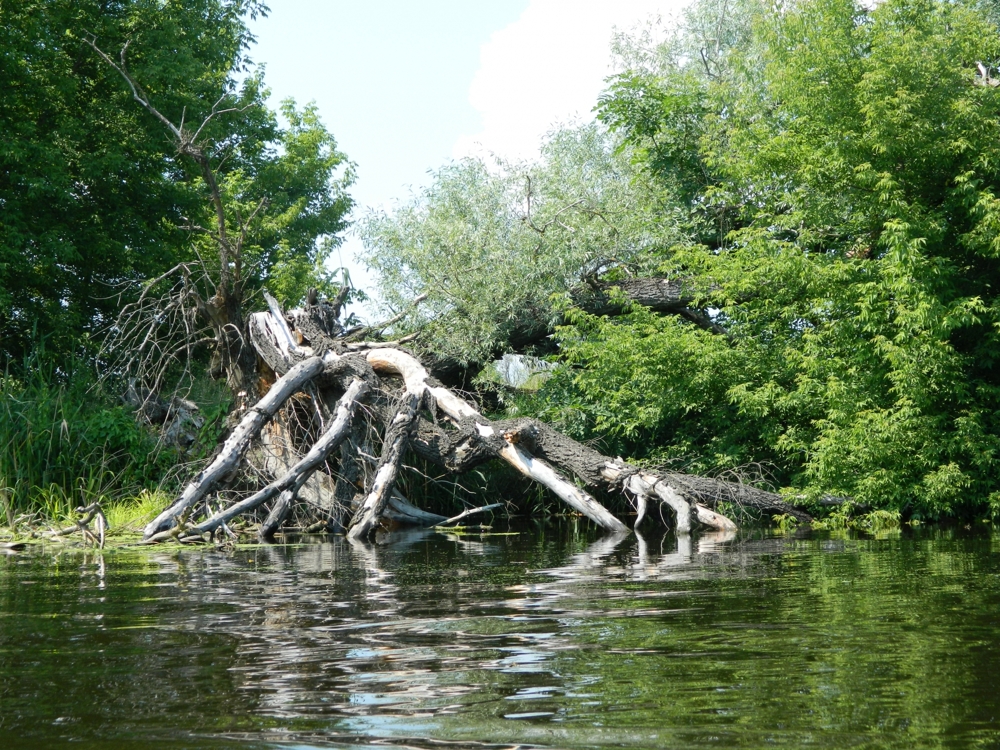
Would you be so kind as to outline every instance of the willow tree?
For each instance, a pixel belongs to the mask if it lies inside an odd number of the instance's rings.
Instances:
[[[684,315],[701,326],[712,326],[698,307],[695,293],[656,276],[658,254],[688,236],[685,220],[672,191],[650,180],[632,165],[631,152],[597,123],[554,131],[542,146],[540,160],[527,162],[466,159],[439,169],[430,186],[393,211],[371,215],[361,224],[369,264],[376,273],[382,300],[394,311],[408,311],[410,301],[418,296],[428,298],[407,319],[406,325],[421,331],[421,347],[475,368],[504,351],[545,351],[555,324],[561,319],[559,295],[595,311],[619,310],[622,303],[607,294],[613,286],[657,309]]]
[[[520,406],[585,439],[600,438],[613,451],[655,462],[680,462],[700,472],[763,471],[777,485],[810,500],[831,494],[925,518],[1000,509],[996,413],[997,248],[998,32],[990,8],[981,4],[896,0],[871,6],[843,0],[810,0],[781,4],[704,0],[689,8],[679,28],[663,37],[619,38],[621,70],[600,100],[590,140],[564,134],[552,142],[538,165],[458,164],[441,171],[435,184],[406,207],[370,223],[368,238],[393,300],[425,290],[439,301],[424,312],[434,342],[450,342],[468,359],[482,359],[541,341],[559,365],[538,395]],[[634,296],[631,283],[642,276],[657,279],[656,289],[674,292],[667,304]],[[600,298],[616,283],[621,293]]]

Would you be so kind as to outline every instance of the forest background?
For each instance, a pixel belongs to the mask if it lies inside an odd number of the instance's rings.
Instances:
[[[417,346],[496,413],[537,416],[579,439],[600,441],[605,452],[652,464],[764,483],[809,506],[832,494],[916,520],[1000,513],[997,380],[1000,124],[998,10],[989,3],[891,0],[868,7],[841,0],[764,3],[748,0],[699,0],[670,34],[634,34],[616,40],[620,72],[609,80],[590,123],[553,132],[534,162],[468,159],[445,165],[409,204],[359,220],[381,299],[390,311],[409,311],[392,333],[421,332]],[[29,0],[0,7],[0,309],[0,496],[10,525],[19,513],[61,514],[96,497],[156,504],[213,446],[251,376],[236,365],[242,315],[263,305],[264,288],[286,305],[300,304],[310,289],[335,298],[340,284],[327,262],[349,222],[353,167],[310,106],[268,109],[263,75],[248,64],[249,23],[266,9],[254,0],[110,3]],[[144,331],[181,321],[138,365],[120,313],[166,282],[184,302]],[[170,395],[176,386],[203,407],[187,440],[170,443],[126,393]],[[664,279],[672,304],[652,306],[628,291],[645,279]],[[524,383],[514,389],[495,360],[512,352]],[[133,97],[130,79],[176,132]],[[220,236],[240,246],[234,265]]]

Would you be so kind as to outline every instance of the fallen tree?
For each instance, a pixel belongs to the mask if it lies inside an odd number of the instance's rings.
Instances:
[[[699,527],[728,531],[737,527],[721,510],[738,505],[763,514],[787,514],[807,523],[811,517],[768,492],[721,480],[644,469],[594,451],[534,419],[490,421],[474,405],[434,379],[417,356],[398,342],[358,340],[359,331],[345,331],[338,321],[339,309],[325,302],[284,313],[270,297],[269,310],[249,317],[249,336],[265,374],[261,401],[247,409],[211,463],[186,486],[174,503],[145,528],[146,541],[204,539],[238,516],[271,504],[261,535],[274,534],[298,503],[308,503],[320,529],[344,529],[351,538],[369,538],[379,529],[398,524],[429,525],[456,521],[414,508],[396,487],[405,456],[411,452],[451,474],[461,474],[490,461],[502,461],[552,492],[574,511],[610,532],[623,533],[629,528],[598,499],[624,496],[635,511],[635,527],[651,516],[646,508],[656,504],[681,534]],[[207,500],[223,492],[244,464],[251,464],[269,480],[263,488],[215,510]],[[381,442],[377,457],[372,446]]]

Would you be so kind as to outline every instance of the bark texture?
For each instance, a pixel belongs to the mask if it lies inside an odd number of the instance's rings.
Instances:
[[[535,419],[489,421],[474,405],[437,381],[415,355],[397,344],[352,340],[357,331],[344,331],[337,318],[337,306],[321,302],[286,314],[269,298],[270,311],[250,316],[251,340],[262,362],[277,378],[260,402],[249,410],[210,465],[186,487],[174,504],[146,528],[147,541],[200,539],[238,516],[272,502],[259,533],[266,538],[278,532],[301,498],[326,514],[318,527],[339,528],[339,519],[351,519],[346,533],[357,541],[402,524],[427,525],[451,523],[473,514],[496,510],[495,503],[449,519],[415,508],[396,487],[407,453],[412,453],[456,475],[489,461],[502,461],[549,490],[567,506],[613,534],[628,533],[627,524],[600,501],[625,496],[636,510],[634,526],[668,514],[680,535],[701,527],[730,532],[736,525],[718,511],[722,502],[765,514],[785,513],[807,522],[810,516],[782,502],[779,496],[737,483],[641,468],[586,447]],[[270,480],[263,488],[194,523],[198,502],[234,478],[249,448],[257,440],[262,447],[257,465]],[[680,311],[687,302],[679,285],[665,280],[637,280],[627,287],[638,301]],[[278,419],[261,431],[282,407],[308,412],[306,420]],[[610,304],[600,286],[591,290],[593,305]],[[662,508],[659,514],[648,513],[650,503]]]

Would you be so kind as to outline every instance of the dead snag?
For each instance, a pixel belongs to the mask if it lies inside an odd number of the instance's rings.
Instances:
[[[470,508],[452,517],[442,521],[436,526],[444,527],[453,525],[469,517],[480,514],[485,513],[504,507],[504,503],[494,503],[479,507]]]
[[[399,350],[381,348],[367,352],[367,358],[374,370],[402,375],[408,390],[424,389],[435,401],[438,407],[462,429],[466,444],[485,441],[500,435],[503,441],[498,444],[492,439],[494,454],[524,474],[550,489],[573,509],[589,518],[603,528],[616,532],[626,531],[627,527],[591,496],[561,475],[553,465],[585,479],[590,478],[595,486],[607,489],[639,469],[625,466],[614,476],[602,476],[602,466],[615,464],[610,459],[533,420],[521,420],[511,423],[512,430],[499,429],[502,423],[493,426],[473,408],[446,388],[430,385],[428,373],[413,356]],[[676,490],[663,483],[659,477],[652,477],[651,489],[678,514],[678,530],[690,531],[694,521],[718,529],[736,528],[732,521],[705,508],[703,512],[691,507]],[[549,454],[557,460],[542,461],[533,449],[538,446],[541,432],[549,437]],[[645,501],[648,493],[636,493]],[[473,452],[467,447],[462,453],[467,454]]]
[[[279,526],[284,504],[292,504],[308,478],[337,445],[342,445],[338,481],[325,474],[326,485],[316,487],[323,503],[334,493],[346,509],[352,499],[356,510],[348,532],[351,539],[369,538],[385,517],[426,524],[446,520],[423,512],[406,503],[394,487],[407,448],[454,473],[462,473],[486,461],[500,459],[551,490],[574,510],[614,533],[626,533],[629,529],[596,498],[624,493],[632,498],[638,511],[636,526],[642,521],[650,501],[671,508],[679,534],[700,526],[729,531],[736,525],[717,510],[724,501],[770,513],[788,513],[808,522],[809,516],[782,502],[779,496],[736,483],[644,469],[598,453],[534,419],[489,422],[474,406],[431,378],[419,360],[393,342],[347,342],[356,332],[342,330],[333,311],[322,303],[286,315],[271,301],[272,312],[251,316],[251,339],[261,358],[278,373],[285,373],[239,426],[240,434],[227,441],[221,456],[192,483],[149,535],[150,539],[166,538],[165,526],[178,512],[189,514],[193,502],[235,469],[249,441],[254,440],[264,422],[294,390],[311,380],[313,399],[323,421],[331,419],[335,395],[351,383],[348,393],[337,404],[337,424],[366,392],[370,416],[358,426],[385,425],[381,456],[374,459],[362,433],[348,440],[349,426],[331,427],[314,446],[290,445],[265,466],[282,474],[261,491],[194,526],[182,521],[173,534],[198,535],[286,493],[261,532],[270,533]],[[405,387],[395,407],[390,404],[384,378],[401,377]],[[430,420],[419,415],[425,408],[433,414]],[[289,438],[302,442],[301,434]]]
[[[266,502],[286,491],[290,491],[294,497],[316,468],[321,465],[349,434],[353,416],[359,401],[368,390],[368,386],[364,381],[356,380],[340,400],[336,417],[327,430],[305,455],[284,477],[270,484],[250,497],[234,504],[198,524],[189,526],[182,531],[186,536],[196,536],[212,532],[231,519],[257,508]],[[166,529],[146,538],[146,542],[156,542],[172,537],[172,529]]]
[[[54,536],[58,537],[80,532],[86,541],[102,549],[104,548],[106,531],[110,528],[105,515],[99,503],[95,502],[85,507],[76,507],[75,512],[81,516],[74,521],[75,525],[52,532]],[[96,519],[97,534],[91,531],[89,524]]]
[[[552,491],[570,507],[591,519],[601,527],[616,533],[628,531],[628,527],[588,494],[563,477],[544,461],[536,458],[519,446],[511,442],[505,437],[505,445],[500,451],[499,456],[524,475],[540,483]]]
[[[271,481],[282,478],[302,457],[301,446],[296,442],[297,434],[283,412],[279,412],[272,421],[262,431],[260,437],[260,450],[250,452],[247,457],[251,465]],[[337,481],[320,466],[299,490],[296,500],[310,509],[310,515],[327,530],[334,530],[340,527],[344,509],[350,507],[350,497],[345,503],[339,504],[336,492]],[[345,447],[350,451],[350,438],[340,445],[341,467],[339,473],[343,472]],[[333,419],[332,414],[324,413],[325,419]],[[316,527],[315,522],[308,527]]]
[[[762,514],[790,514],[806,524],[812,519],[809,515],[783,501],[779,495],[739,483],[678,473],[647,470],[604,455],[562,434],[548,425],[533,419],[518,419],[494,423],[494,427],[506,435],[512,435],[533,454],[582,480],[587,488],[607,492],[627,489],[639,498],[657,499],[682,515],[691,512],[684,520],[678,519],[678,528],[693,528],[696,523],[721,530],[735,527],[717,512],[718,505],[728,503],[746,510]],[[644,477],[652,492],[638,493],[628,486],[628,479],[635,474]],[[667,487],[679,496],[683,504],[666,491]]]
[[[175,518],[202,499],[238,470],[243,457],[252,442],[285,401],[324,370],[324,360],[320,357],[313,356],[294,366],[274,384],[265,396],[254,406],[250,408],[225,442],[215,460],[186,486],[178,499],[145,527],[143,537],[147,539],[172,526]]]
[[[397,490],[393,490],[383,515],[394,523],[405,526],[428,527],[438,525],[449,520],[447,517],[437,514],[424,511],[414,506]]]
[[[486,419],[470,405],[446,388],[429,384],[429,375],[416,358],[400,350],[388,348],[379,348],[367,352],[367,360],[376,372],[382,371],[402,375],[408,392],[427,393],[441,411],[458,424],[471,424],[481,438],[488,438],[497,434]],[[563,477],[549,465],[537,459],[525,450],[504,437],[504,444],[496,452],[497,457],[501,458],[525,475],[546,486],[571,507],[592,520],[603,528],[616,532],[627,531],[627,527],[595,500]]]
[[[736,526],[731,520],[710,510],[704,506],[696,503],[689,503],[676,489],[665,482],[660,477],[644,472],[631,473],[625,482],[625,486],[637,499],[638,506],[644,510],[649,499],[658,497],[660,503],[669,506],[674,513],[677,533],[688,533],[698,524],[721,531],[735,530]],[[605,471],[610,481],[620,481],[623,476],[624,465],[609,463]],[[637,528],[642,519],[641,514],[637,519],[635,524]]]

